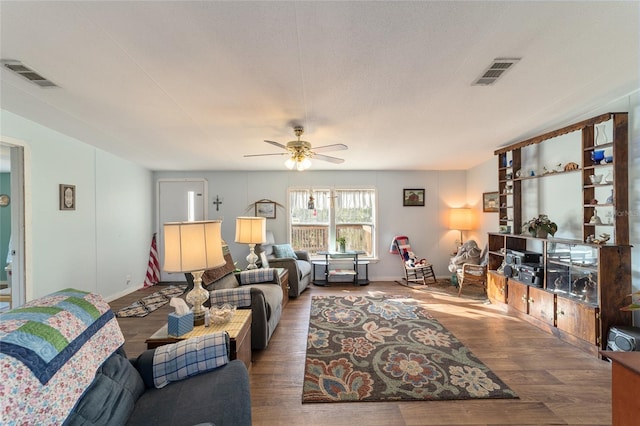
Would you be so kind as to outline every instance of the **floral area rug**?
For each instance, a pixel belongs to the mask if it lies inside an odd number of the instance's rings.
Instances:
[[[172,297],[176,297],[182,295],[186,289],[187,285],[171,285],[160,290],[137,301],[126,307],[121,309],[116,313],[116,317],[120,318],[135,317],[145,317],[145,316],[168,303]]]
[[[457,400],[483,398],[518,398],[514,391],[509,388],[453,335],[434,319],[419,301],[401,296],[376,298],[369,296],[313,296],[311,308],[302,399],[303,403],[324,402],[385,401],[410,400]]]

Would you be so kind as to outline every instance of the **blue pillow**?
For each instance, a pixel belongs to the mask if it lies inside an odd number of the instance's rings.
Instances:
[[[275,245],[273,246],[274,254],[276,258],[289,258],[298,259],[298,258],[290,244],[281,244],[279,245]]]

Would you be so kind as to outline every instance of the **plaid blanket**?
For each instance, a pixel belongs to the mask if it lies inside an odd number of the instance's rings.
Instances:
[[[155,350],[153,360],[153,368],[154,384],[156,388],[161,388],[172,382],[182,380],[194,375],[214,369],[228,363],[228,352],[229,338],[227,332],[218,332],[188,339],[172,344],[159,347]]]
[[[211,306],[222,305],[227,303],[240,308],[245,307],[251,307],[251,288],[247,287],[238,287],[236,288],[222,289],[211,291],[210,296]]]
[[[93,381],[96,371],[108,357],[124,343],[124,338],[113,313],[101,296],[73,289],[66,289],[23,305],[0,316],[0,370],[1,374],[0,397],[3,406],[0,418],[1,424],[62,424],[80,397]]]
[[[242,285],[259,283],[263,283],[273,281],[274,277],[275,268],[261,268],[251,270],[241,271],[239,275],[240,277],[240,284]]]

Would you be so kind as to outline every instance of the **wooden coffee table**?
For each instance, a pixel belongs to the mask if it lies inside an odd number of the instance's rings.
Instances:
[[[230,338],[230,348],[229,359],[241,359],[249,370],[251,363],[251,309],[237,309],[230,321],[224,324],[219,325],[201,326],[195,326],[193,330],[179,337],[168,336],[167,324],[165,325],[156,332],[145,341],[148,349],[153,349],[164,345],[178,342],[185,339],[222,331],[227,331]]]

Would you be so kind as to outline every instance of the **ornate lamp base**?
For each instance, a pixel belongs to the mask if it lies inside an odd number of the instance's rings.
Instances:
[[[194,280],[194,288],[186,295],[186,301],[193,306],[192,309],[194,316],[194,324],[195,326],[204,324],[204,309],[203,304],[209,297],[209,292],[202,287],[202,276],[205,271],[196,271],[192,273]]]
[[[258,257],[255,253],[255,244],[249,244],[248,243],[250,252],[246,259],[248,263],[247,270],[256,269],[259,267],[256,264]]]

